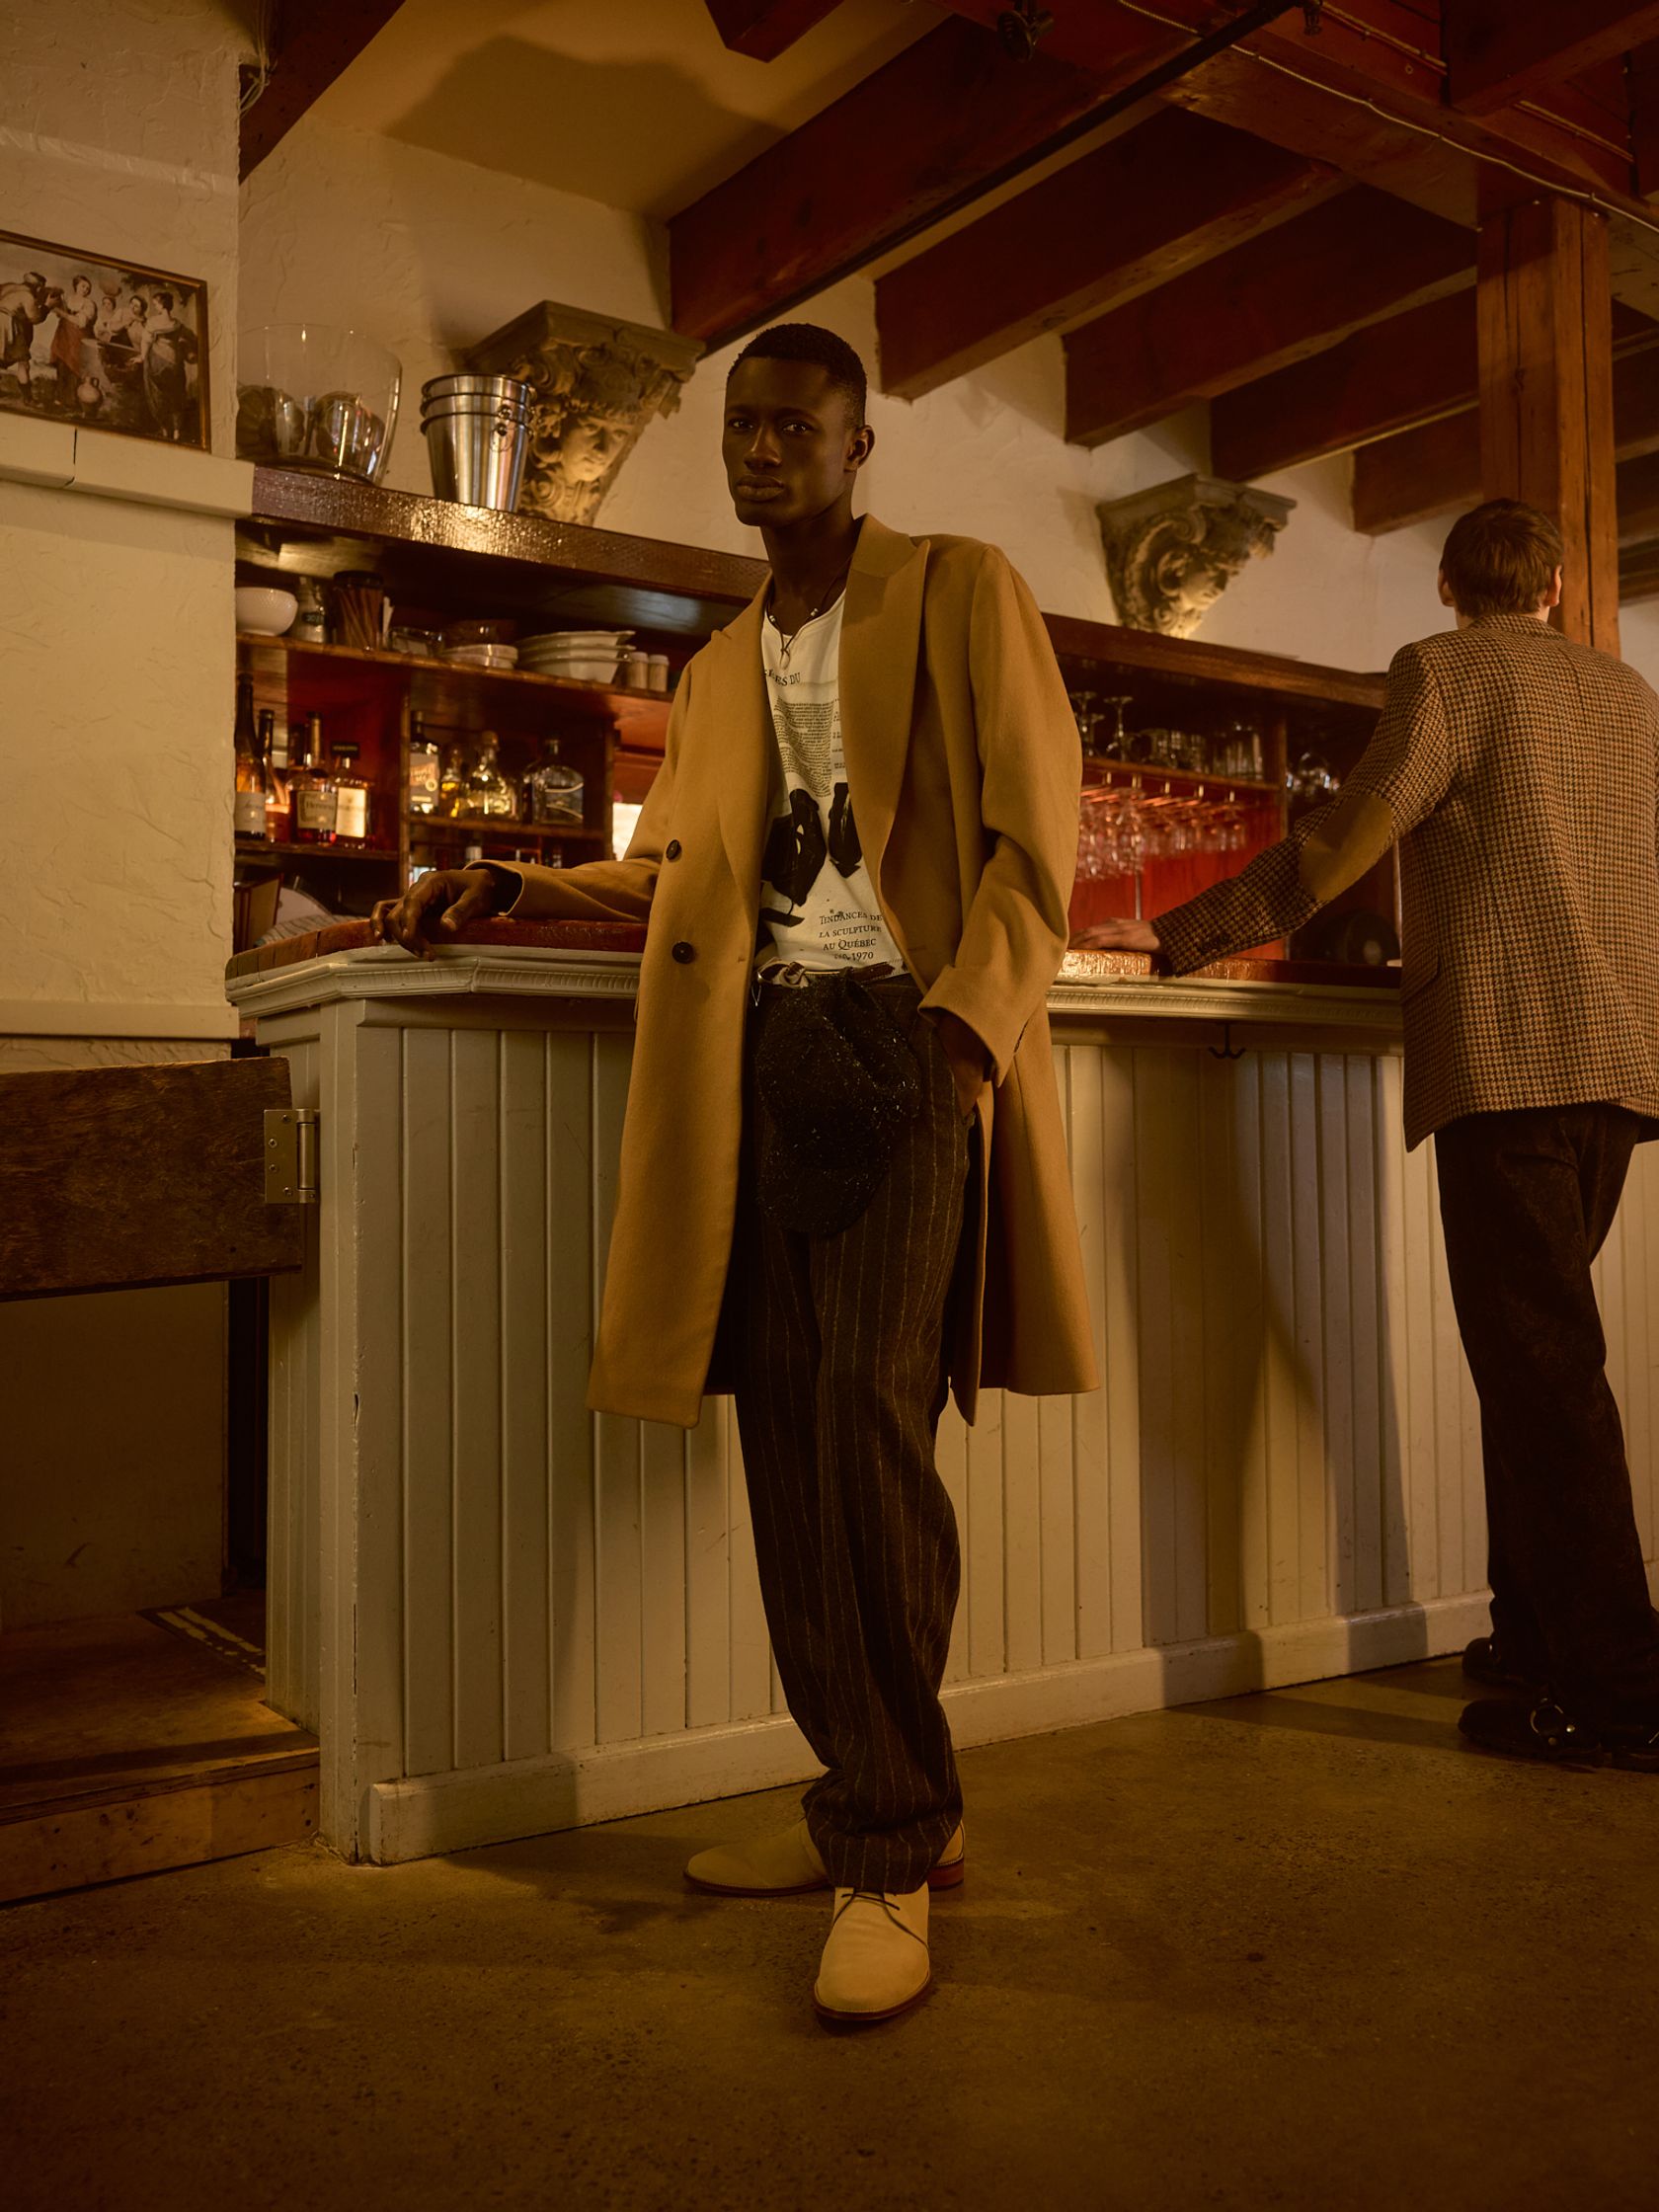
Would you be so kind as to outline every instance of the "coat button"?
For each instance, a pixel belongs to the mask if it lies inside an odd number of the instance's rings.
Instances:
[[[690,942],[682,940],[674,943],[672,948],[672,957],[676,963],[685,964],[689,963],[695,958],[695,950]]]
[[[676,860],[680,855],[682,847],[677,839],[671,839],[666,848],[665,856],[669,861]]]

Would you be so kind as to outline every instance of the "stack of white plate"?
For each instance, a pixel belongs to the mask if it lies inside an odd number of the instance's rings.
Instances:
[[[440,649],[440,657],[445,663],[488,670],[504,671],[515,668],[519,660],[519,650],[511,644],[480,644],[445,646]]]
[[[631,630],[554,632],[522,639],[518,648],[519,667],[532,672],[571,679],[607,683],[615,680],[618,665],[633,635]]]

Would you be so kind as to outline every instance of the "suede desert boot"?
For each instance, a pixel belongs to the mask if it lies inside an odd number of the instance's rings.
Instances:
[[[870,2024],[897,2017],[924,1998],[931,1983],[928,1937],[929,1890],[925,1885],[906,1893],[880,1893],[839,1888],[835,1891],[832,1922],[814,1991],[814,2007],[829,2025]]]
[[[693,1856],[684,1868],[686,1880],[696,1887],[719,1894],[738,1896],[788,1895],[831,1887],[828,1870],[803,1819],[785,1832],[747,1843],[712,1847]],[[961,1885],[965,1870],[965,1833],[960,1823],[926,1881],[930,1889],[947,1889]]]

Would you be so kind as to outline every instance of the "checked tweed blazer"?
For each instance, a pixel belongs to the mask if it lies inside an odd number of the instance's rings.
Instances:
[[[1530,615],[1495,616],[1404,648],[1394,659],[1378,733],[1334,803],[1311,814],[1239,875],[1157,918],[1154,926],[1171,965],[1179,973],[1295,929],[1400,839],[1405,1135],[1409,1148],[1453,1118],[1485,1111],[1607,1100],[1659,1119],[1659,697],[1622,662],[1576,644]]]

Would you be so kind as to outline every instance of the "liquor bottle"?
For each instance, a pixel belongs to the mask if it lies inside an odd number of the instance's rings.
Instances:
[[[442,753],[437,814],[445,819],[455,819],[464,813],[467,777],[464,748],[459,740],[451,740],[444,748]]]
[[[411,717],[408,761],[407,810],[412,815],[431,816],[438,813],[441,788],[441,755],[436,742],[428,736],[421,715]]]
[[[463,811],[470,817],[514,819],[515,802],[512,786],[501,771],[498,758],[499,743],[496,732],[486,731],[480,734],[477,753],[467,775]]]
[[[276,844],[289,841],[291,830],[289,780],[289,759],[286,735],[277,731],[275,711],[266,708],[259,715],[260,754],[265,777],[266,836]]]
[[[337,845],[360,847],[368,843],[370,784],[357,770],[359,748],[354,741],[342,740],[333,744],[331,781],[335,796],[334,827],[331,841]]]
[[[544,759],[531,772],[528,781],[531,792],[531,820],[552,827],[581,830],[584,820],[584,780],[581,774],[564,763],[560,756],[560,740],[554,737],[547,739]]]
[[[266,835],[266,786],[261,764],[252,698],[252,678],[244,674],[238,680],[234,730],[235,759],[234,829],[236,836],[263,841]]]
[[[335,795],[324,752],[320,714],[313,713],[308,719],[301,761],[292,772],[294,842],[305,844],[327,844],[333,837],[335,823]]]

